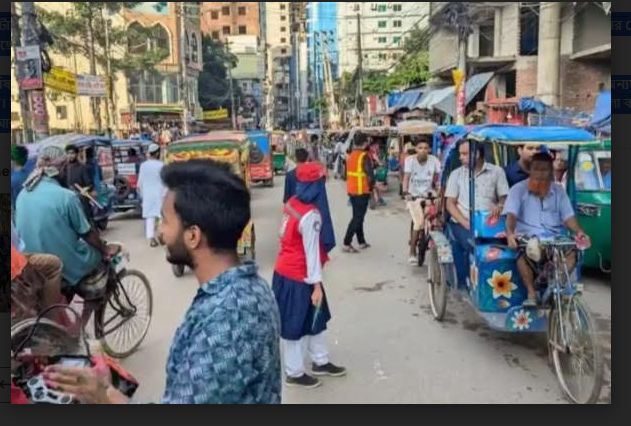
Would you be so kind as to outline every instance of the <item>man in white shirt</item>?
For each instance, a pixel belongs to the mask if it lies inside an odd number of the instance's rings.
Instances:
[[[451,217],[449,227],[452,234],[452,249],[460,286],[466,286],[466,278],[469,272],[469,259],[468,252],[470,248],[469,241],[471,234],[469,217],[470,213],[469,208],[470,201],[469,196],[469,156],[470,144],[466,140],[458,146],[459,156],[462,166],[453,171],[449,176],[445,193],[447,211]],[[475,207],[475,211],[488,211],[494,216],[500,215],[509,192],[509,188],[505,172],[502,168],[486,162],[484,154],[484,146],[477,143],[475,157]]]
[[[425,210],[427,201],[426,197],[431,190],[438,194],[439,190],[439,179],[441,167],[440,162],[435,156],[430,155],[431,148],[428,141],[422,139],[415,142],[416,155],[409,156],[405,159],[404,168],[403,191],[408,209],[412,218],[413,224],[413,231],[409,249],[409,262],[413,264],[417,262],[416,249],[421,232],[424,226]]]
[[[148,150],[149,158],[141,164],[138,177],[137,189],[142,199],[142,215],[145,220],[145,227],[146,237],[152,247],[158,246],[158,242],[155,236],[155,232],[158,219],[160,218],[163,199],[166,192],[160,174],[163,166],[163,162],[159,160],[160,156],[160,146],[156,144],[151,144]]]

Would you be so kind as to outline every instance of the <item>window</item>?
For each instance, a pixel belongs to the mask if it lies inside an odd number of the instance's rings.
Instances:
[[[402,5],[400,4],[394,4],[393,6],[393,10],[394,12],[398,12],[402,11]]]
[[[239,7],[238,10],[238,14],[242,16],[246,15],[246,7]]]
[[[230,27],[228,26],[224,26],[222,29],[222,33],[225,35],[230,35],[231,31],[230,32]]]
[[[145,53],[148,49],[148,40],[146,35],[145,28],[137,22],[134,22],[128,26],[128,51],[132,54],[140,54]]]
[[[283,48],[282,50],[281,48],[281,54],[284,55],[287,53],[287,49]],[[284,39],[281,39],[281,41],[282,43]]]
[[[213,20],[217,20],[219,17],[219,12],[217,11],[211,11],[211,19]]]
[[[378,43],[387,43],[387,37],[379,37],[378,39]]]
[[[192,33],[191,38],[191,43],[190,47],[191,53],[191,59],[193,63],[198,63],[198,41],[196,33]]]
[[[149,41],[152,50],[161,50],[170,53],[170,38],[169,34],[165,28],[159,24],[155,24],[151,29],[151,38]]]
[[[247,34],[247,30],[246,26],[239,26],[238,30],[240,35],[242,35]]]
[[[286,5],[282,3],[280,5],[280,10],[284,10],[286,9]]]
[[[287,41],[288,40],[284,37],[283,36],[280,40],[281,43],[286,43]]]
[[[164,77],[157,73],[147,73],[144,75],[135,74],[130,77],[130,90],[134,95],[137,102],[146,103],[163,103],[163,93],[162,88]]]
[[[66,120],[67,118],[67,107],[65,106],[56,106],[56,115],[57,119],[62,120]]]
[[[353,6],[353,11],[357,12],[358,11],[360,10],[360,5],[359,3],[355,3]]]
[[[219,39],[219,31],[212,31],[212,38],[216,40]]]
[[[393,21],[393,27],[397,28],[401,28],[402,26],[402,21],[400,20],[397,20]]]
[[[387,5],[383,4],[379,4],[377,7],[377,11],[380,12],[386,12],[387,10]]]
[[[493,22],[484,25],[480,25],[479,30],[479,57],[494,57],[494,42],[495,30],[494,23]]]
[[[229,6],[225,6],[223,7],[222,8],[222,15],[226,16],[230,15],[230,8]]]
[[[386,28],[387,24],[387,22],[385,21],[378,21],[378,28]]]
[[[400,44],[401,38],[400,36],[394,36],[393,39],[393,43],[396,44]]]
[[[386,53],[379,53],[378,55],[378,59],[380,60],[384,60],[388,58],[387,57]]]
[[[286,21],[286,17],[287,19],[286,15],[281,15],[281,21]]]
[[[287,30],[287,28],[285,27],[281,27],[280,30],[282,32],[286,32]]]

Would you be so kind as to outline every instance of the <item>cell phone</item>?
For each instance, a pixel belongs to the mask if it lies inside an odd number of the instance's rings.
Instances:
[[[91,361],[85,357],[61,357],[57,363],[65,367],[91,367],[92,365]]]

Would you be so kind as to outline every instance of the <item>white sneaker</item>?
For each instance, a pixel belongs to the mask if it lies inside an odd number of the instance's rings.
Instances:
[[[416,256],[410,256],[408,260],[409,263],[412,264],[417,264],[418,262],[418,260]]]

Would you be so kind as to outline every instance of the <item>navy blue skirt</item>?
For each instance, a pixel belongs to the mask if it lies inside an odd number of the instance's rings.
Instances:
[[[327,323],[331,318],[331,316],[325,292],[323,287],[323,300],[321,306],[314,323],[314,315],[316,310],[311,301],[311,297],[313,290],[313,286],[305,283],[292,280],[284,277],[274,272],[272,287],[280,311],[281,327],[281,338],[288,340],[298,340],[305,336],[316,335],[326,330]]]

